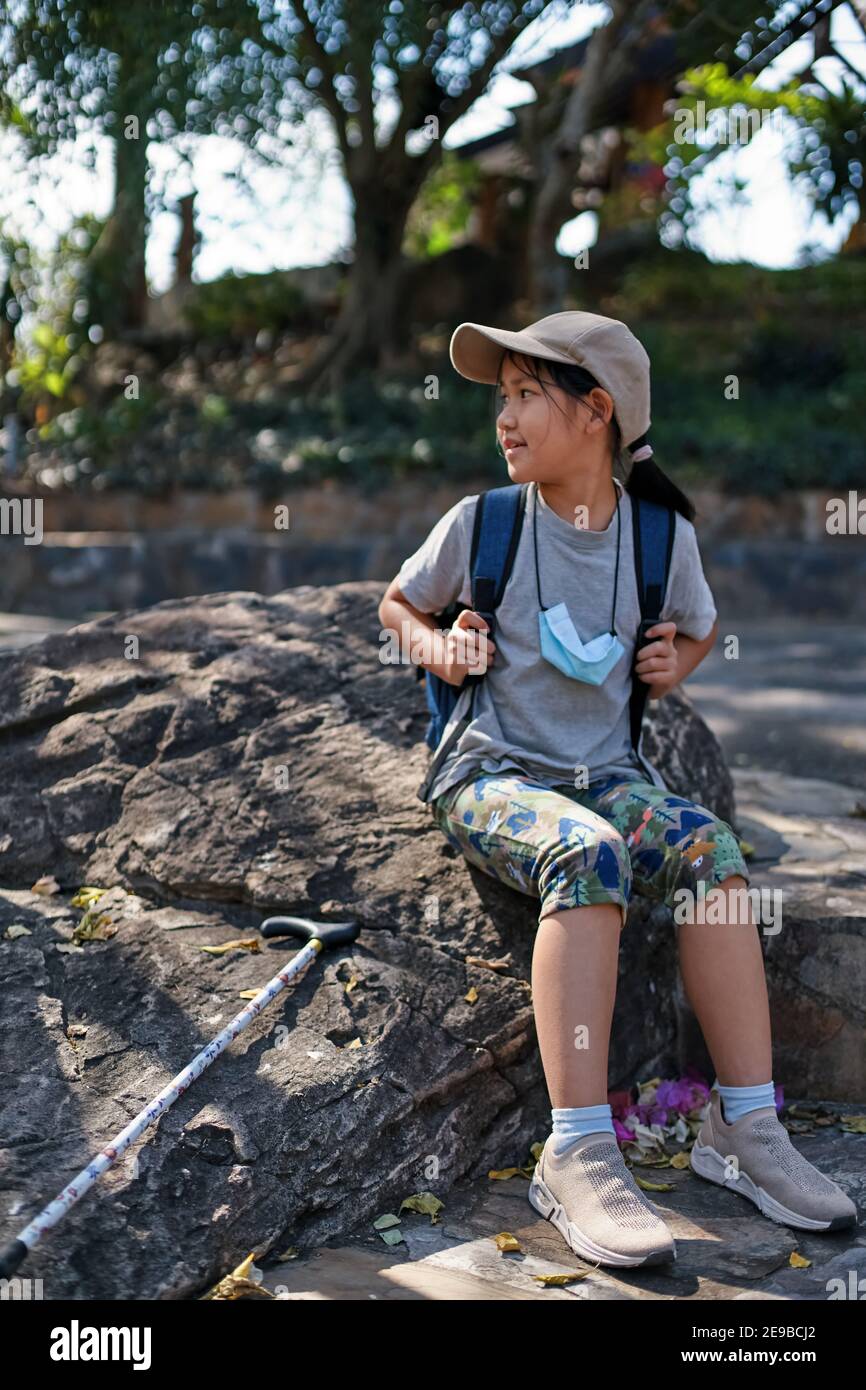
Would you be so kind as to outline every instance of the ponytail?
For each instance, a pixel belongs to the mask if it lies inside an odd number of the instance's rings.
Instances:
[[[632,464],[625,486],[630,495],[671,507],[692,523],[697,510],[689,499],[657,465],[653,456],[652,449],[645,434],[641,439],[635,441],[627,452],[632,455]]]

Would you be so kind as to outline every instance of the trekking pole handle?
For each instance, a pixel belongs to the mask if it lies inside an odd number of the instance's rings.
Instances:
[[[354,920],[343,923],[331,923],[298,916],[276,916],[265,919],[260,928],[262,936],[268,938],[286,936],[291,936],[305,942],[317,939],[324,949],[349,943],[356,940],[361,930],[361,924]]]
[[[28,1252],[28,1248],[20,1239],[13,1239],[0,1250],[0,1277],[5,1278],[12,1276],[22,1263]]]

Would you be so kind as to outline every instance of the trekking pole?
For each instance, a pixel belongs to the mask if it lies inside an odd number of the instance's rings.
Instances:
[[[355,941],[361,929],[359,922],[327,923],[301,917],[279,916],[266,919],[259,930],[265,938],[288,935],[303,939],[306,943],[297,953],[220,1033],[64,1188],[58,1196],[0,1251],[0,1277],[7,1278],[16,1272],[29,1252],[41,1239],[151,1124],[174,1103],[215,1059],[322,950]]]

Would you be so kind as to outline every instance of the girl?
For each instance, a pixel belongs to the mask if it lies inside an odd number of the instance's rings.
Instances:
[[[450,359],[461,376],[496,386],[497,432],[511,482],[529,483],[522,531],[491,639],[484,618],[467,607],[446,633],[431,618],[456,600],[471,605],[469,562],[476,495],[465,497],[446,513],[391,583],[379,609],[382,626],[402,635],[419,664],[457,688],[475,671],[486,672],[483,682],[466,686],[443,734],[441,748],[475,697],[467,725],[437,771],[427,794],[436,824],[471,864],[541,902],[530,980],[537,1033],[552,1110],[552,1129],[535,1169],[528,1197],[581,1257],[607,1265],[641,1265],[675,1258],[674,1237],[630,1174],[617,1143],[607,1096],[608,1043],[614,1003],[619,939],[632,889],[672,906],[703,883],[710,926],[697,911],[677,926],[682,978],[717,1071],[708,1111],[689,1160],[695,1173],[746,1195],[769,1218],[802,1229],[831,1231],[856,1222],[856,1208],[844,1192],[795,1150],[775,1111],[768,1004],[761,949],[746,890],[750,876],[733,829],[707,808],[670,793],[658,771],[631,745],[629,708],[632,675],[648,685],[648,699],[660,699],[703,661],[717,634],[717,611],[700,562],[690,502],[651,459],[648,356],[624,323],[582,311],[548,315],[519,333],[463,322],[451,336]],[[668,584],[659,621],[635,653],[640,614],[633,554],[631,502],[633,495],[664,503],[676,511]],[[625,488],[613,472],[624,446],[632,458]]]

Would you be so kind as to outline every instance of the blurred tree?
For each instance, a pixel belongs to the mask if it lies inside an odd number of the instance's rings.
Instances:
[[[142,325],[146,302],[145,245],[153,201],[149,194],[148,148],[152,142],[173,140],[179,133],[223,133],[249,139],[258,126],[257,111],[248,100],[260,68],[260,53],[250,41],[258,32],[257,9],[249,0],[160,0],[156,3],[122,5],[68,0],[9,0],[0,20],[0,122],[18,131],[33,158],[49,156],[81,136],[105,136],[113,143],[114,189],[112,210],[91,253],[82,289],[89,306],[88,323],[98,323],[107,335]]]
[[[354,253],[345,294],[334,329],[309,361],[300,385],[317,391],[344,383],[358,366],[374,368],[399,361],[398,295],[404,238],[410,211],[424,182],[442,160],[442,136],[484,91],[494,68],[525,27],[549,7],[550,0],[470,0],[456,4],[425,0],[358,0],[349,7],[340,0],[289,4],[281,0],[262,0],[259,11],[270,49],[277,58],[289,57],[295,80],[330,116],[354,204]]]
[[[777,0],[726,0],[724,5],[707,0],[609,0],[609,18],[592,32],[581,71],[566,100],[561,102],[556,125],[549,138],[539,142],[535,153],[536,181],[530,237],[530,297],[538,314],[561,309],[568,278],[568,261],[556,252],[556,241],[563,224],[574,214],[573,193],[580,184],[580,168],[586,139],[603,127],[622,124],[617,112],[618,94],[634,74],[642,55],[661,34],[674,37],[675,74],[716,61],[740,76],[758,73],[794,41],[814,31],[846,0],[794,0],[780,5]],[[831,120],[829,106],[823,115],[829,127]]]
[[[694,176],[736,139],[738,146],[749,142],[765,125],[767,118],[784,114],[793,124],[782,156],[795,183],[831,224],[840,216],[856,212],[845,248],[852,250],[862,247],[866,212],[864,172],[866,165],[866,78],[843,78],[838,92],[831,91],[819,80],[810,63],[804,74],[772,90],[756,87],[754,76],[732,77],[723,64],[710,64],[686,73],[675,119],[646,136],[646,148],[659,163],[665,163],[669,177],[669,201],[662,223],[680,225],[687,237],[696,215],[693,196]],[[683,126],[685,116],[701,117],[704,139],[677,140],[676,124]]]

